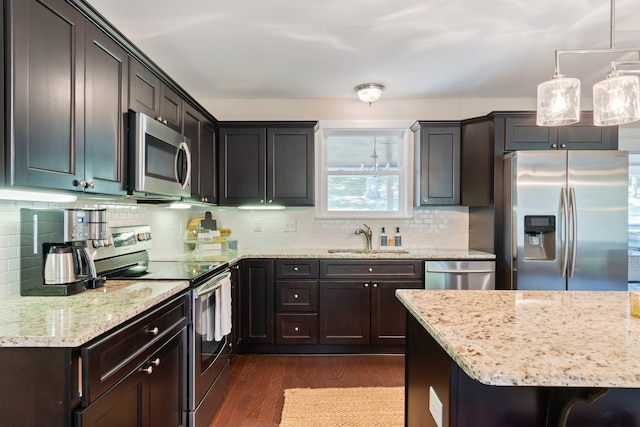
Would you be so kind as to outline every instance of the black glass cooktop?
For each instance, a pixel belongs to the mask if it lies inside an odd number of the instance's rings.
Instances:
[[[195,261],[191,262],[185,261],[150,261],[146,269],[142,265],[132,267],[126,270],[110,274],[108,278],[113,280],[122,279],[163,280],[189,280],[193,282],[204,280],[226,267],[227,263],[221,262],[215,262]]]

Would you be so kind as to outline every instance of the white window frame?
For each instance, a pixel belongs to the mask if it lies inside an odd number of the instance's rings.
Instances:
[[[413,161],[413,133],[409,128],[414,121],[359,120],[357,121],[320,121],[318,130],[315,138],[316,200],[315,198],[316,217],[323,219],[404,219],[413,217],[413,172],[414,168]],[[326,135],[342,129],[347,130],[360,129],[364,130],[373,129],[387,130],[392,129],[402,131],[402,137],[399,143],[398,171],[392,175],[399,175],[398,208],[397,212],[379,211],[374,212],[368,211],[327,211],[327,182],[329,174],[327,169],[327,150]]]

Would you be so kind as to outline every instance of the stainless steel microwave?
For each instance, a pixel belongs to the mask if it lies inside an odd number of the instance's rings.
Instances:
[[[128,192],[131,196],[144,198],[163,197],[175,198],[190,197],[191,189],[190,177],[191,173],[191,161],[190,140],[166,125],[145,114],[129,110]]]

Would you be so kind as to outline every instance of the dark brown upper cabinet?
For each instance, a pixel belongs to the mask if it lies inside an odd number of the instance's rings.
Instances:
[[[215,128],[204,116],[198,109],[185,102],[183,124],[183,135],[190,139],[191,143],[191,157],[192,162],[191,181],[191,192],[192,198],[205,203],[217,203],[216,151]]]
[[[414,206],[437,205],[460,205],[460,155],[461,133],[460,122],[441,122],[419,121],[414,124],[411,129],[415,132],[415,191]]]
[[[128,54],[117,44],[87,20],[79,11],[63,0],[13,0],[8,2],[10,29],[7,42],[14,59],[13,71],[9,77],[9,87],[13,87],[13,94],[9,99],[12,121],[10,125],[10,151],[13,157],[9,180],[11,185],[20,186],[82,191],[104,194],[125,194],[123,165],[124,139],[124,114],[127,96],[127,68]]]
[[[220,152],[219,173],[220,191],[218,200],[220,205],[240,205],[244,204],[261,205],[312,206],[314,202],[314,135],[316,122],[288,122],[258,123],[226,122],[220,126]]]
[[[165,124],[178,132],[182,132],[182,126],[184,102],[180,96],[151,71],[141,63],[135,59],[131,57],[130,70],[130,90],[129,107],[133,110],[143,113]]]
[[[593,126],[593,112],[582,111],[580,122],[572,125],[553,127],[536,126],[536,112],[510,112],[505,118],[505,124],[504,147],[505,151],[528,150],[562,150],[569,149],[592,150],[615,150],[618,146],[618,126]]]

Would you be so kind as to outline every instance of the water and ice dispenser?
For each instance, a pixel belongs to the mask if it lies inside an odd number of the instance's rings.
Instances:
[[[553,215],[524,215],[524,260],[554,260],[556,256],[556,217]]]

